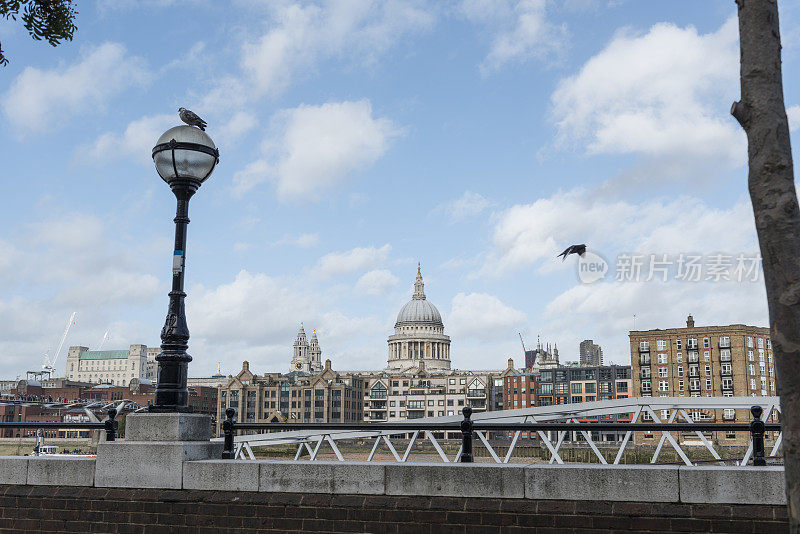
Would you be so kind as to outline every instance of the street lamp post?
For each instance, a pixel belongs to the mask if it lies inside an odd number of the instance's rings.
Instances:
[[[190,126],[176,126],[163,133],[151,153],[158,173],[170,187],[177,200],[175,223],[175,243],[173,257],[173,273],[169,304],[166,320],[161,332],[161,353],[155,358],[158,363],[157,385],[154,404],[148,409],[152,412],[189,412],[187,383],[188,373],[188,363],[193,359],[187,353],[189,333],[186,321],[184,301],[186,294],[184,290],[184,277],[189,200],[199,188],[210,176],[219,160],[219,152],[211,138],[203,130]]]

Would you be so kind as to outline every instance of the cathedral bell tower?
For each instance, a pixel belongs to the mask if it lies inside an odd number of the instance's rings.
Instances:
[[[296,339],[293,344],[294,352],[290,367],[290,371],[300,371],[310,373],[311,371],[310,363],[309,346],[303,327],[303,323],[301,321],[299,331]]]
[[[309,361],[310,371],[313,373],[321,372],[323,368],[321,361],[321,356],[322,352],[317,337],[316,331],[314,329],[309,347]]]

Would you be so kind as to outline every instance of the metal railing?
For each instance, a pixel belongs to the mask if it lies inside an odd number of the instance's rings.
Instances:
[[[38,429],[81,430],[104,430],[106,434],[106,441],[111,442],[115,441],[118,427],[118,421],[116,421],[117,412],[117,408],[112,408],[107,411],[108,418],[100,422],[4,422],[0,422],[0,429],[9,428]]]
[[[380,432],[369,458],[371,461],[381,437],[385,439],[398,461],[404,461],[408,456],[414,441],[420,432],[425,432],[442,458],[447,461],[446,457],[436,441],[430,433],[434,431],[460,431],[462,435],[461,446],[456,456],[457,462],[474,462],[473,449],[473,437],[477,436],[490,451],[497,463],[506,463],[514,447],[509,449],[505,462],[501,462],[482,432],[515,432],[514,444],[521,432],[538,433],[546,443],[556,458],[557,454],[542,432],[555,432],[560,434],[559,447],[565,432],[580,432],[588,440],[603,465],[607,462],[588,437],[587,432],[616,431],[626,431],[626,437],[615,462],[616,464],[632,432],[647,432],[660,431],[666,436],[669,431],[695,432],[702,437],[702,432],[725,431],[748,431],[751,437],[751,445],[741,465],[746,465],[750,452],[754,466],[766,466],[764,443],[765,431],[780,431],[781,423],[765,423],[761,418],[764,409],[757,405],[750,408],[753,419],[748,423],[736,423],[654,422],[635,423],[613,422],[556,422],[510,423],[475,422],[471,418],[473,410],[468,406],[463,408],[463,421],[363,423],[238,423],[234,420],[236,413],[233,408],[226,409],[226,418],[222,424],[224,439],[223,459],[235,459],[238,455],[234,447],[234,437],[237,431],[256,430],[301,430],[350,432]],[[386,436],[387,433],[414,435],[402,460],[399,457]],[[339,460],[344,461],[329,432],[321,435],[313,452],[309,449],[313,461],[324,439],[330,444]],[[683,461],[691,465],[685,455],[681,454]],[[295,459],[299,457],[303,444],[302,442]],[[715,453],[716,461],[721,459]]]

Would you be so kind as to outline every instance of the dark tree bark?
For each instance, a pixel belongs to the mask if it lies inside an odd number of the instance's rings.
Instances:
[[[782,412],[781,417],[783,436],[782,447],[785,465],[786,487],[792,533],[800,532],[798,513],[800,509],[800,212],[794,181],[789,129],[783,97],[781,66],[781,50],[777,0],[737,0],[739,17],[741,100],[733,104],[731,112],[746,132],[748,142],[749,188],[762,258],[770,321],[770,333]]]

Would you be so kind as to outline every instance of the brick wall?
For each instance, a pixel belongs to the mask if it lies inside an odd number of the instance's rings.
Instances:
[[[84,487],[0,485],[0,532],[83,532],[148,533],[289,532],[293,531],[403,533],[577,533],[618,532],[628,534],[655,532],[783,533],[788,531],[787,507],[772,505],[748,505],[690,504],[441,497],[409,497],[283,493],[230,492],[178,490],[111,489]]]

